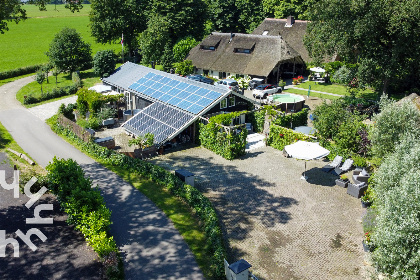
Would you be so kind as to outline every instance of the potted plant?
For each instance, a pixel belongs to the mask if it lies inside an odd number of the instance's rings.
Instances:
[[[293,85],[297,85],[298,83],[298,79],[297,78],[293,78],[292,83]]]
[[[282,90],[283,91],[286,84],[287,83],[282,80],[280,80],[278,84],[279,88],[280,86]]]
[[[374,245],[371,239],[370,232],[366,232],[365,235],[364,239],[362,244],[363,244],[364,251],[367,252],[372,252],[374,248]]]
[[[298,83],[302,83],[303,79],[303,76],[298,76],[297,81],[298,79]]]
[[[339,179],[336,179],[336,185],[341,186],[339,187],[347,188],[349,182],[348,178],[346,174],[342,174],[344,175],[341,175]]]
[[[361,198],[361,203],[363,208],[366,208],[372,205],[373,201],[373,193],[371,187],[369,186],[366,191],[365,191],[363,196]]]

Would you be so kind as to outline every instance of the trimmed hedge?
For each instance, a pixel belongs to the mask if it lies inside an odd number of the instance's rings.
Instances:
[[[52,99],[64,96],[76,94],[78,90],[79,86],[76,84],[75,84],[68,86],[59,88],[55,88],[48,92],[44,92],[40,97],[35,97],[32,95],[28,95],[24,100],[24,104],[26,105],[38,103],[43,101]]]
[[[270,130],[268,144],[273,147],[279,150],[283,150],[285,146],[293,143],[298,141],[299,140],[308,141],[312,141],[312,138],[302,133],[296,132],[294,130],[283,127],[276,125],[271,125]]]
[[[159,166],[138,159],[132,158],[100,146],[92,142],[84,142],[80,139],[71,131],[62,127],[54,120],[52,126],[52,130],[57,133],[71,139],[76,142],[82,151],[98,159],[104,163],[123,168],[131,172],[134,172],[161,185],[166,187],[171,193],[177,196],[187,203],[195,212],[198,217],[202,222],[207,239],[207,244],[211,254],[210,265],[218,278],[223,279],[224,275],[224,260],[226,257],[226,249],[225,249],[221,230],[216,212],[208,198],[195,188],[185,184],[178,177]]]
[[[24,67],[19,68],[0,72],[0,80],[16,77],[28,74],[34,73],[39,69],[45,65],[43,64],[38,64],[40,65],[35,65]]]
[[[284,115],[282,114],[279,115],[274,119],[273,124],[285,127],[290,127],[290,123],[291,124],[295,127],[302,126],[306,126],[307,124],[308,115],[309,109],[307,108],[303,108],[302,110],[296,113]]]
[[[47,177],[48,186],[51,192],[57,196],[61,206],[68,215],[67,223],[75,225],[75,228],[83,234],[86,240],[102,260],[109,260],[111,256],[118,253],[118,249],[113,237],[108,235],[109,227],[111,223],[111,212],[106,206],[102,196],[97,188],[92,188],[92,183],[90,179],[85,177],[82,169],[73,159],[57,159],[55,156],[53,160],[46,168],[48,172]],[[112,258],[116,261],[110,264],[109,262],[104,263],[108,277],[112,277],[123,278],[123,272],[118,263],[118,258]]]

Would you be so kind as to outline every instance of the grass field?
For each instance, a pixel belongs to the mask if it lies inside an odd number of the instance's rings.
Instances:
[[[315,92],[311,92],[310,95],[312,97],[316,97],[324,99],[330,99],[332,100],[341,98],[339,97],[341,96],[336,96],[325,94]],[[307,96],[307,90],[291,89],[287,89],[282,92],[284,93],[291,93],[300,95]]]
[[[49,60],[45,54],[55,34],[62,30],[65,27],[75,28],[81,35],[84,41],[91,44],[92,52],[92,56],[99,50],[111,49],[121,52],[121,45],[117,42],[113,44],[98,44],[90,34],[89,19],[88,15],[90,10],[90,5],[83,5],[83,9],[78,13],[72,13],[62,5],[57,5],[57,11],[54,10],[54,5],[47,5],[47,11],[39,11],[38,7],[31,5],[23,5],[27,12],[28,19],[17,24],[12,22],[8,22],[9,31],[4,34],[0,34],[0,72],[21,67],[45,63]]]
[[[305,82],[295,86],[297,87],[307,89],[311,86],[311,90],[313,90],[331,93],[345,96],[349,96],[350,94],[347,90],[345,86],[340,85],[336,84],[324,83],[318,83],[311,81],[307,81]],[[370,89],[366,89],[361,91],[357,94],[357,96],[369,98],[374,99],[376,99],[377,94],[372,90]],[[312,96],[312,91],[311,94]]]

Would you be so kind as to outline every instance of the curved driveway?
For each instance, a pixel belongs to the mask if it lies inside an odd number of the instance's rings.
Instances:
[[[0,86],[0,121],[11,134],[17,143],[39,164],[45,167],[54,156],[61,158],[72,158],[81,164],[86,173],[99,187],[108,207],[112,210],[112,218],[111,233],[114,237],[124,260],[124,266],[126,279],[204,279],[192,254],[182,237],[169,220],[149,199],[113,173],[82,153],[53,133],[47,125],[21,105],[15,98],[17,91],[23,86],[32,81],[34,77],[28,77]]]

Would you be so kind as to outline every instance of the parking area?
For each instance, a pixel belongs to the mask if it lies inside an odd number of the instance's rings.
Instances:
[[[194,147],[160,156],[150,161],[172,171],[182,168],[195,173],[195,185],[211,200],[220,215],[225,235],[231,249],[229,253],[229,263],[243,258],[252,265],[251,271],[260,279],[365,279],[365,257],[362,246],[363,234],[361,219],[363,212],[360,200],[346,194],[346,190],[335,185],[335,177],[319,170],[327,162],[319,160],[307,162],[307,170],[308,181],[299,180],[304,169],[304,161],[283,157],[281,152],[270,147],[264,147],[253,150],[240,159],[228,161],[202,147]]]

